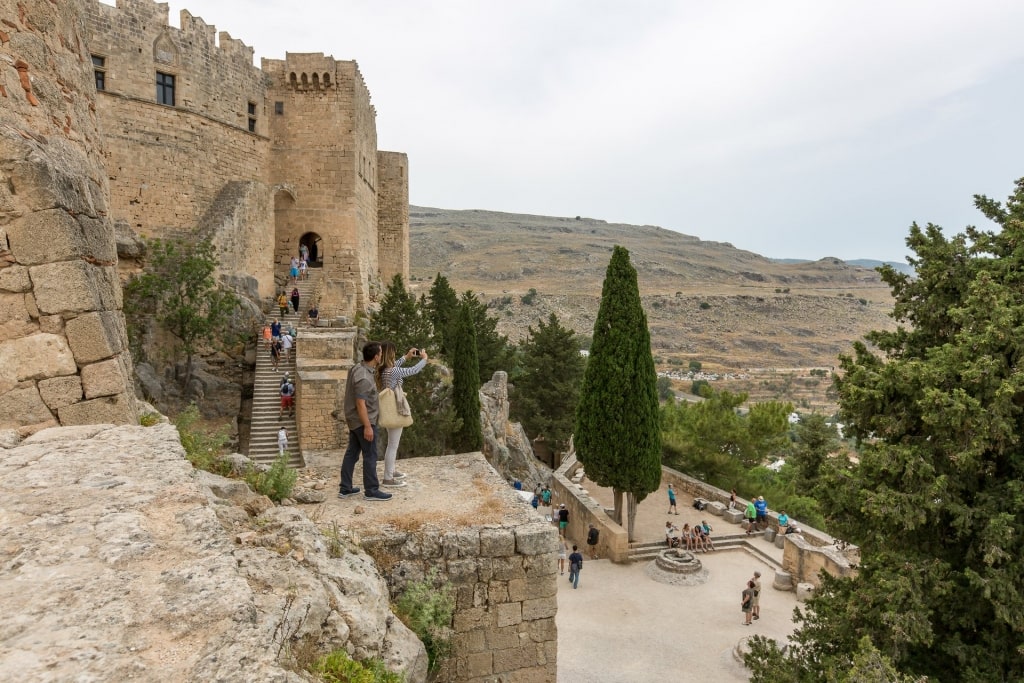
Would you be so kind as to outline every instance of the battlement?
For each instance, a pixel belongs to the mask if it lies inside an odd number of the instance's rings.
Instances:
[[[86,6],[91,20],[99,20],[102,25],[113,27],[129,27],[129,36],[141,33],[147,35],[166,34],[166,39],[177,49],[187,46],[198,49],[228,63],[233,63],[235,68],[254,68],[254,49],[240,40],[232,38],[225,30],[218,34],[215,26],[194,15],[185,8],[179,12],[179,27],[170,26],[169,4],[152,0],[116,0],[116,6],[101,3],[95,0]]]

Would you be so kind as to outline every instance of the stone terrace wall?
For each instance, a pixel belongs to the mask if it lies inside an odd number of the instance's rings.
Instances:
[[[214,28],[186,11],[181,11],[181,30],[168,26],[168,5],[150,0],[118,0],[116,8],[89,0],[87,45],[91,54],[104,59],[105,90],[99,94],[97,104],[101,130],[105,137],[107,163],[111,187],[111,215],[117,220],[124,220],[137,232],[150,238],[193,230],[228,181],[265,181],[268,150],[265,77],[253,64],[253,50],[222,31],[218,47]],[[175,105],[171,106],[156,103],[156,72],[175,75]],[[248,131],[248,104],[255,104],[256,132]],[[225,270],[252,273],[245,263],[224,263]]]
[[[101,161],[101,138],[96,125],[93,77],[85,45],[83,8],[76,2],[53,3],[46,0],[0,0],[0,137],[0,428],[17,428],[24,435],[55,424],[130,423],[138,420],[124,323],[113,226],[108,215],[107,176]]]
[[[396,274],[400,274],[408,285],[409,278],[409,212],[408,189],[408,156],[403,153],[381,151],[377,153],[378,165],[378,256],[380,276],[384,285],[388,284]]]
[[[350,519],[354,531],[386,577],[393,597],[400,595],[408,582],[422,579],[431,569],[452,583],[456,591],[454,653],[439,675],[438,681],[477,683],[493,682],[552,683],[556,680],[557,650],[557,529],[532,510],[478,453],[410,460],[414,482],[418,466],[426,463],[434,474],[435,488],[425,490],[410,502],[393,501]],[[382,520],[378,515],[395,515],[395,519]]]
[[[575,543],[583,547],[591,523],[599,529],[599,542],[596,550],[600,558],[606,558],[618,563],[628,562],[629,542],[627,530],[612,519],[598,502],[590,496],[577,484],[571,480],[581,467],[573,452],[569,453],[555,472],[550,485],[552,492],[552,501],[555,508],[564,503],[569,513],[569,523],[566,534],[570,546]]]

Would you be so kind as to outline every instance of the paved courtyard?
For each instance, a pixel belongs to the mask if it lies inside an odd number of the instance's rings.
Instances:
[[[795,593],[775,591],[771,586],[774,571],[767,563],[740,549],[697,554],[710,574],[706,583],[699,586],[665,585],[645,575],[646,562],[618,566],[607,560],[585,561],[577,591],[560,576],[558,599],[558,683],[630,683],[640,681],[746,681],[750,676],[732,655],[739,639],[756,633],[783,640],[793,631],[792,614],[796,604]],[[679,526],[706,518],[717,534],[738,532],[739,527],[693,509],[689,497],[679,495],[679,516],[667,516],[667,494],[664,486],[640,504],[636,515],[639,540],[662,540],[665,521],[670,519]],[[755,570],[762,572],[761,619],[744,627],[739,594]],[[585,481],[585,489],[605,506],[611,506],[611,493]],[[781,551],[758,537],[752,541],[781,561]]]

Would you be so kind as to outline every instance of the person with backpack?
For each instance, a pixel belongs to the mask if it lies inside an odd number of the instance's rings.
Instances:
[[[286,377],[286,381],[281,384],[280,391],[280,403],[279,418],[283,417],[285,411],[288,410],[293,417],[295,413],[294,401],[295,387]]]
[[[590,524],[587,539],[587,543],[590,549],[590,555],[591,559],[597,559],[597,549],[596,549],[599,539],[599,531],[594,524]]]
[[[578,588],[579,577],[583,562],[583,558],[582,554],[578,552],[578,546],[573,544],[573,551],[569,557],[569,563],[570,567],[569,580],[573,585],[574,590]]]

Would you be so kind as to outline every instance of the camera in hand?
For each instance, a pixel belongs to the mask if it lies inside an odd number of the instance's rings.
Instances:
[[[413,355],[418,355],[420,352],[420,350],[416,348],[413,348],[411,351]]]

